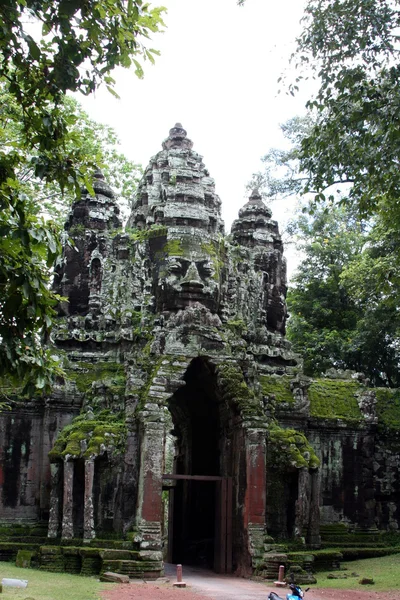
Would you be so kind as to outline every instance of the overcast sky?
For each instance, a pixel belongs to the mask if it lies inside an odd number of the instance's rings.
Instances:
[[[247,0],[245,6],[238,7],[235,0],[163,0],[169,12],[165,15],[166,33],[154,36],[151,45],[162,52],[155,65],[145,64],[145,78],[139,81],[132,71],[121,69],[115,73],[116,88],[121,100],[114,99],[104,88],[88,99],[79,97],[90,117],[113,126],[121,139],[123,150],[128,157],[146,166],[150,157],[161,149],[161,143],[176,122],[181,122],[194,142],[194,149],[203,155],[205,163],[216,183],[216,190],[222,201],[222,210],[227,232],[240,207],[246,202],[245,185],[253,173],[259,169],[261,156],[271,147],[282,145],[279,124],[304,111],[307,90],[300,96],[294,98],[283,91],[278,95],[280,84],[276,81],[288,67],[289,57],[294,48],[294,40],[299,31],[305,0],[282,0],[275,2],[264,0]],[[275,219],[283,221],[282,208],[275,203],[272,207]]]

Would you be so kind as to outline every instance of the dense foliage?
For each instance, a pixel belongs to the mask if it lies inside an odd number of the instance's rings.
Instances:
[[[321,194],[329,193],[342,183],[348,184],[346,197],[364,216],[383,212],[400,223],[398,203],[400,192],[400,143],[398,133],[400,124],[399,95],[400,73],[398,27],[400,23],[400,4],[395,0],[309,0],[306,8],[303,31],[298,40],[298,47],[294,58],[297,68],[306,65],[314,69],[320,81],[319,93],[307,105],[314,112],[315,122],[308,135],[303,138],[300,151],[301,170],[308,178],[303,191],[313,191],[319,200]],[[297,86],[301,79],[301,74],[296,81]]]
[[[285,150],[272,150],[264,158],[264,170],[253,177],[252,185],[259,184],[264,194],[272,198],[293,194],[306,195],[307,203],[302,216],[292,227],[301,237],[305,254],[289,296],[290,309],[289,334],[297,349],[304,355],[307,373],[317,374],[331,366],[364,371],[375,385],[400,385],[399,362],[400,248],[398,243],[400,226],[400,146],[399,139],[400,119],[399,90],[400,78],[399,44],[400,4],[397,0],[308,0],[301,33],[293,59],[297,77],[290,90],[293,94],[311,70],[319,82],[318,93],[307,103],[308,115],[306,119],[294,119],[282,127],[290,146]]]
[[[74,189],[78,194],[82,182],[91,190],[90,175],[97,158],[88,154],[86,144],[76,142],[76,117],[63,106],[66,91],[79,91],[88,95],[104,82],[112,92],[113,81],[110,74],[115,67],[135,65],[137,75],[142,76],[143,70],[138,58],[152,60],[155,51],[145,46],[150,34],[162,28],[162,8],[151,8],[140,0],[84,0],[62,0],[35,2],[28,0],[7,0],[0,5],[0,84],[2,93],[9,95],[9,101],[1,105],[0,118],[2,129],[12,133],[10,139],[3,137],[0,153],[0,232],[2,261],[0,267],[0,375],[12,375],[36,388],[43,389],[57,372],[57,361],[42,344],[51,329],[52,308],[58,299],[49,288],[49,269],[61,249],[54,226],[40,217],[27,190],[27,182],[34,178],[63,191]]]
[[[349,207],[320,205],[311,217],[303,215],[298,218],[296,226],[303,247],[304,257],[295,276],[288,297],[289,311],[291,315],[288,327],[288,336],[297,351],[304,357],[306,374],[318,375],[330,368],[349,369],[364,373],[375,386],[400,386],[399,362],[400,358],[400,319],[395,298],[391,293],[386,260],[390,261],[390,253],[397,236],[388,231],[381,237],[382,229],[379,223],[364,225]]]

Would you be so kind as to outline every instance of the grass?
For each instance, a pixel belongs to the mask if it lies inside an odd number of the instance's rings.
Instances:
[[[400,561],[400,555],[396,554],[383,557],[366,559],[346,562],[341,563],[341,571],[333,571],[319,572],[316,574],[317,582],[316,588],[351,589],[378,591],[389,591],[397,590],[399,583]],[[347,574],[347,579],[326,579],[329,572],[335,575],[342,574]],[[363,578],[373,578],[375,585],[360,585],[359,580]],[[356,572],[357,576],[351,574]]]
[[[5,562],[0,562],[0,582],[4,577],[27,580],[29,585],[25,588],[13,588],[3,586],[3,592],[0,596],[2,600],[98,600],[100,597],[100,591],[112,588],[115,584],[99,582],[97,578],[58,573],[50,573],[34,569],[27,569],[19,568],[11,563]]]

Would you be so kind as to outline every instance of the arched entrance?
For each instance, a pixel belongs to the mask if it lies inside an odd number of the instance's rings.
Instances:
[[[231,461],[229,454],[229,415],[218,394],[215,367],[207,359],[198,357],[191,362],[183,378],[186,383],[169,400],[169,409],[172,417],[175,442],[175,452],[172,475],[164,474],[164,490],[169,490],[168,529],[168,551],[167,558],[170,562],[191,564],[213,568],[218,572],[230,572],[232,567],[232,494]]]

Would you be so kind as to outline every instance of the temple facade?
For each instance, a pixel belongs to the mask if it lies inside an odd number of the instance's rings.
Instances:
[[[337,533],[375,535],[379,531],[397,531],[399,524],[400,399],[390,390],[370,390],[360,375],[343,373],[314,381],[302,375],[301,362],[286,339],[286,267],[278,225],[255,189],[226,236],[214,182],[182,126],[176,123],[145,171],[135,197],[127,226],[123,229],[114,195],[100,171],[94,175],[94,197],[86,189],[72,207],[66,226],[70,241],[64,247],[63,259],[55,273],[55,290],[62,296],[52,342],[63,363],[66,375],[47,398],[13,399],[11,410],[0,415],[1,475],[0,523],[45,526],[47,538],[40,547],[61,549],[57,557],[70,555],[61,548],[83,547],[79,556],[96,558],[98,567],[143,577],[162,574],[164,561],[208,566],[221,573],[268,574],[275,556],[282,556],[284,540],[295,540],[305,548],[320,548],[322,540]],[[39,550],[43,558],[52,552]]]

